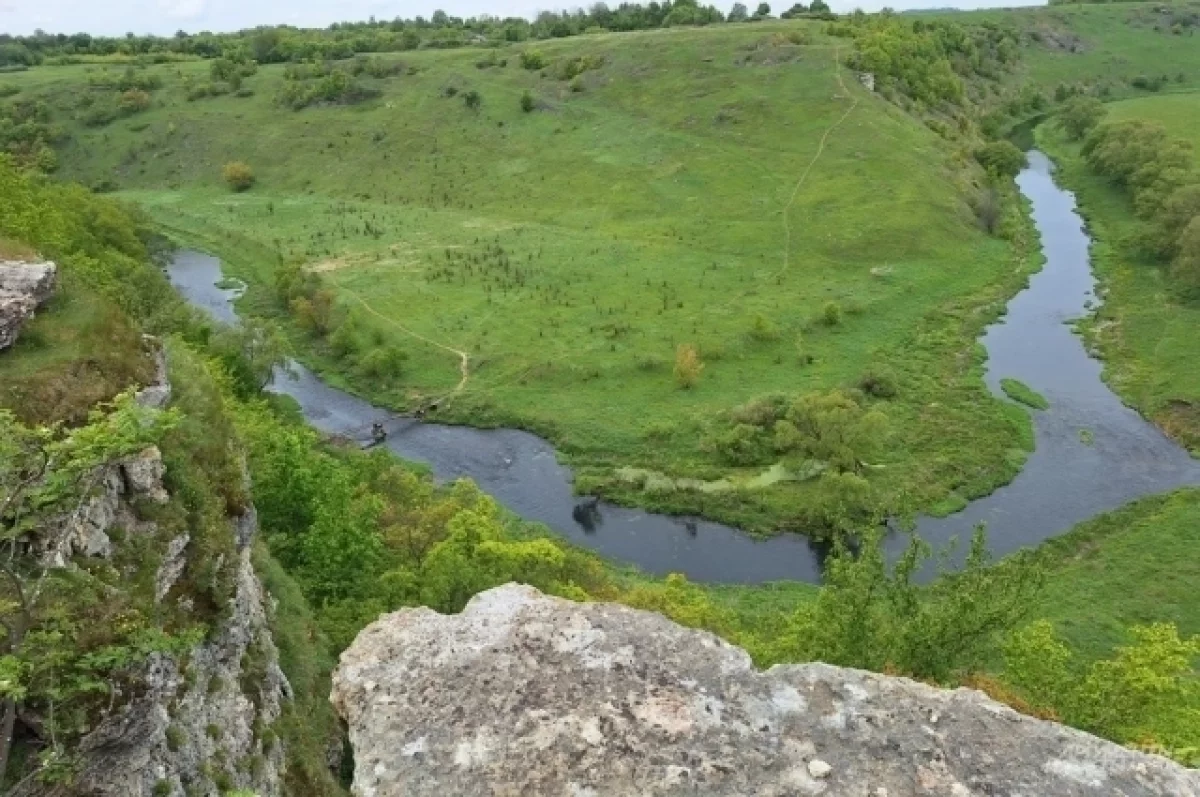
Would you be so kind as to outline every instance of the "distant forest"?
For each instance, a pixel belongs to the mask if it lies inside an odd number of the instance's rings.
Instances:
[[[0,34],[0,69],[19,69],[44,64],[70,64],[90,57],[141,56],[164,61],[182,57],[252,59],[260,63],[297,62],[351,57],[356,54],[405,51],[420,48],[449,48],[567,37],[589,32],[640,30],[673,26],[752,22],[772,17],[770,4],[760,2],[753,12],[738,2],[727,16],[713,6],[700,5],[696,0],[641,4],[623,3],[614,9],[599,1],[585,11],[541,12],[533,21],[518,17],[501,18],[485,16],[464,19],[436,10],[430,18],[402,19],[336,23],[325,29],[301,29],[285,26],[259,28],[231,33],[187,33],[181,30],[172,36],[95,37],[85,33],[51,34],[39,31],[29,37]],[[824,0],[813,0],[812,5],[794,4],[779,16],[783,18],[833,16]]]

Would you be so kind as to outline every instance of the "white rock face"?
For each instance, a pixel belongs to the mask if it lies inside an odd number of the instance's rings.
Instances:
[[[780,666],[763,673],[753,669],[748,654],[707,633],[684,629],[658,615],[609,604],[579,604],[545,596],[526,586],[508,585],[477,595],[461,615],[445,616],[423,608],[387,614],[360,633],[335,672],[332,701],[348,724],[355,755],[354,793],[360,797],[435,795],[821,795],[843,797],[926,795],[1032,797],[1099,795],[1194,797],[1200,793],[1200,775],[1161,758],[1129,750],[1081,732],[1021,715],[973,690],[940,690],[910,680],[817,664]]]
[[[53,294],[57,270],[56,264],[49,262],[31,263],[0,261],[0,351],[9,347],[16,341],[22,327],[33,317],[35,310]]]

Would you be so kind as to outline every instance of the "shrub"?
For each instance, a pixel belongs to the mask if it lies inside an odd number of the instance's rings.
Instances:
[[[223,180],[235,191],[240,192],[248,190],[255,183],[256,179],[250,166],[242,161],[236,161],[225,164],[222,171]]]
[[[695,386],[698,381],[705,366],[701,359],[696,347],[690,344],[682,344],[677,348],[674,371],[674,376],[679,388],[689,389]]]
[[[993,186],[987,186],[981,190],[973,206],[974,212],[981,227],[990,234],[994,234],[998,231],[1002,217],[1002,205],[999,191]]]
[[[175,725],[172,725],[167,728],[165,733],[168,750],[171,752],[176,752],[182,748],[186,738],[182,729]]]
[[[1002,177],[1015,177],[1026,164],[1026,157],[1024,153],[1009,141],[997,141],[988,143],[976,151],[976,159],[987,171]]]
[[[468,109],[474,110],[478,110],[481,104],[481,96],[478,91],[473,89],[468,91],[463,95],[464,103]]]
[[[544,68],[547,62],[545,58],[539,51],[533,50],[526,50],[519,54],[520,65],[526,70],[535,71]]]
[[[522,95],[520,99],[520,107],[523,112],[528,113],[534,110],[536,106],[535,101],[531,93],[527,89]]]
[[[1079,140],[1085,136],[1104,118],[1106,111],[1102,103],[1096,98],[1081,96],[1076,96],[1066,103],[1061,113],[1061,120],[1064,129],[1072,140]]]
[[[151,103],[150,95],[145,91],[138,89],[131,89],[120,94],[118,100],[118,109],[125,114],[131,114],[143,111],[149,108]]]
[[[895,397],[898,393],[898,384],[894,372],[886,368],[871,368],[858,380],[858,387],[865,393],[873,397],[888,399]]]
[[[843,317],[843,311],[841,306],[838,302],[830,300],[824,305],[822,311],[822,322],[827,326],[832,327],[840,324]]]
[[[749,333],[751,338],[756,341],[763,342],[771,342],[780,339],[780,332],[777,326],[772,321],[761,314],[756,314],[751,324]]]
[[[1178,240],[1178,254],[1173,265],[1172,274],[1183,286],[1186,292],[1190,294],[1200,293],[1200,216],[1196,216],[1186,227]]]

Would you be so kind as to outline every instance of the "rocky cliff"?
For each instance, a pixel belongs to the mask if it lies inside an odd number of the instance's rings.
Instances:
[[[679,794],[892,797],[916,795],[1053,797],[1057,795],[1200,795],[1200,775],[1161,758],[1136,752],[1060,725],[1023,716],[971,689],[943,690],[905,679],[817,664],[780,666],[764,672],[754,670],[746,653],[707,633],[684,629],[657,615],[608,604],[580,604],[548,597],[527,586],[508,585],[477,595],[460,615],[444,616],[427,609],[404,610],[383,617],[363,631],[341,658],[331,699],[348,724],[356,762],[354,792],[361,797],[464,794],[535,795]]]
[[[229,517],[225,531],[233,561],[218,565],[212,571],[229,580],[230,599],[201,642],[181,657],[153,654],[114,696],[112,709],[97,717],[92,729],[74,746],[75,774],[66,782],[51,786],[29,777],[12,792],[12,797],[61,797],[84,794],[94,797],[218,797],[236,788],[251,790],[259,797],[281,796],[285,753],[270,729],[291,696],[268,621],[269,600],[251,562],[251,547],[259,526],[252,504],[243,513]],[[102,468],[94,475],[91,495],[75,511],[40,528],[32,539],[32,552],[48,566],[58,568],[116,562],[122,545],[137,546],[142,556],[156,557],[152,597],[158,611],[170,608],[186,619],[192,614],[192,597],[179,581],[197,554],[188,533],[164,535],[155,520],[146,518],[145,506],[164,506],[173,500],[163,481],[166,470],[160,449],[153,447]],[[146,341],[157,361],[157,380],[137,393],[138,403],[158,408],[166,406],[172,394],[162,350],[152,338]],[[44,723],[36,713],[24,712],[21,722],[35,733]]]
[[[33,317],[35,310],[53,294],[57,272],[56,264],[48,262],[31,263],[0,260],[0,351],[10,347],[16,340],[22,327]]]

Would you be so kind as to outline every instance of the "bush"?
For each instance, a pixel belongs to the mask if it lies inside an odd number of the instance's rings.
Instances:
[[[866,394],[876,398],[890,399],[898,395],[898,383],[894,372],[886,368],[871,368],[858,380],[858,387]]]
[[[536,106],[534,98],[527,89],[522,95],[520,99],[520,106],[522,111],[526,113],[532,112]]]
[[[1002,217],[1002,205],[999,191],[993,186],[987,186],[980,191],[973,208],[980,225],[988,234],[994,234],[998,231]]]
[[[761,314],[756,314],[751,324],[749,334],[752,339],[759,342],[770,342],[777,341],[781,336],[778,327],[772,321]]]
[[[145,91],[138,89],[131,89],[119,95],[118,102],[118,107],[121,112],[125,114],[130,114],[140,112],[149,108],[151,103],[150,95]]]
[[[472,89],[463,94],[464,103],[469,110],[478,110],[481,104],[481,96],[478,91]]]
[[[679,388],[690,389],[698,382],[702,372],[705,367],[695,346],[688,344],[682,344],[677,348],[674,372],[674,376]]]
[[[255,183],[256,179],[250,166],[242,161],[229,162],[223,167],[222,174],[224,181],[235,191],[240,192],[248,190]]]
[[[978,162],[991,173],[1003,177],[1015,177],[1026,164],[1026,157],[1024,153],[1009,141],[997,141],[986,144],[977,151],[975,156]]]
[[[1173,265],[1172,274],[1182,285],[1188,294],[1195,294],[1200,293],[1200,216],[1196,216],[1188,225],[1180,236],[1178,242],[1178,253]]]
[[[533,50],[527,50],[519,53],[519,60],[522,67],[527,70],[534,71],[539,70],[545,67],[547,62],[545,58],[539,51]]]
[[[830,300],[823,306],[821,319],[826,326],[833,327],[841,323],[843,316],[843,311],[841,306],[838,302]]]
[[[1061,112],[1061,120],[1064,129],[1072,140],[1079,140],[1085,136],[1105,117],[1106,111],[1103,105],[1098,99],[1082,96],[1075,96],[1066,104]]]

